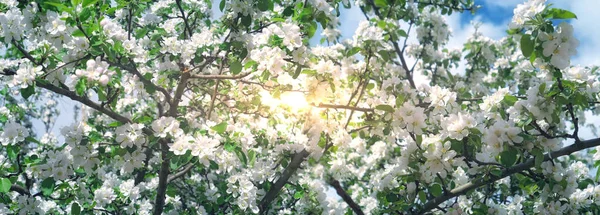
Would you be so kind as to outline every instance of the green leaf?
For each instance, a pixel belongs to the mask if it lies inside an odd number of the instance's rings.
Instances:
[[[35,89],[33,85],[30,85],[26,88],[21,88],[20,91],[23,98],[27,100],[29,97],[35,93]]]
[[[535,45],[533,40],[531,40],[531,35],[524,35],[521,37],[520,44],[521,50],[523,55],[526,57],[530,57],[533,52],[534,48],[534,44]]]
[[[442,186],[439,184],[432,184],[430,188],[429,189],[429,190],[433,196],[437,197],[442,195]]]
[[[387,6],[387,4],[388,4],[386,0],[375,0],[374,2],[375,6],[379,7],[379,8]]]
[[[85,79],[79,79],[76,85],[75,86],[75,90],[76,94],[80,96],[84,96],[86,91],[86,83]]]
[[[85,35],[81,30],[77,29],[72,33],[72,36],[77,37],[84,37]]]
[[[548,10],[546,16],[545,14],[545,18],[554,19],[570,19],[574,18],[577,19],[577,15],[572,12],[567,10],[556,8],[552,8]]]
[[[0,181],[0,193],[8,193],[10,190],[12,184],[11,181],[7,178],[1,178]]]
[[[402,29],[399,29],[398,31],[398,35],[404,37],[408,37],[408,36],[407,32]]]
[[[251,16],[242,16],[241,21],[241,22],[244,26],[249,27],[251,26],[252,22]]]
[[[418,196],[420,201],[422,202],[426,202],[427,200],[426,194],[425,192],[421,190],[420,192],[419,190]]]
[[[226,130],[227,126],[227,122],[221,122],[221,123],[216,125],[210,128],[220,134],[224,133]]]
[[[301,73],[302,69],[301,65],[298,65],[296,68],[296,69],[293,75],[293,79],[299,78],[298,77]]]
[[[73,9],[67,6],[57,2],[44,2],[44,4],[50,5],[55,7],[59,10],[62,11],[69,12],[73,11]]]
[[[259,0],[256,5],[259,10],[262,11],[266,11],[273,7],[273,1],[269,0]]]
[[[27,137],[26,136],[25,141],[33,143],[41,144],[38,140],[33,137]]]
[[[247,166],[248,162],[248,160],[245,154],[240,147],[236,147],[235,149],[235,153],[238,157],[244,166]]]
[[[92,5],[98,2],[100,0],[83,0],[83,4],[82,5],[84,8],[88,6]]]
[[[41,189],[44,196],[49,196],[53,193],[55,186],[55,181],[52,176],[51,178],[46,178],[46,179],[42,181],[41,185]]]
[[[219,8],[221,12],[223,12],[226,4],[226,1],[225,0],[221,0],[220,5],[219,3]]]
[[[348,56],[352,56],[356,54],[362,50],[362,48],[360,47],[355,47],[349,50],[348,51],[346,55],[346,56],[350,57]]]
[[[377,105],[375,108],[375,109],[384,111],[392,113],[394,112],[394,108],[392,106],[388,105]]]
[[[242,65],[239,61],[233,61],[230,65],[230,71],[235,75],[239,74],[242,70],[243,66]]]
[[[511,106],[515,104],[518,99],[516,96],[509,95],[505,95],[504,100],[507,104]]]
[[[81,212],[81,208],[79,204],[75,202],[73,202],[71,206],[71,214],[74,215],[79,215]]]
[[[514,165],[517,159],[517,153],[518,153],[516,149],[511,148],[507,151],[503,151],[500,155],[500,160],[502,164],[509,167]]]
[[[385,196],[387,201],[391,203],[397,202],[399,199],[400,201],[400,199],[397,194],[391,193],[389,193]]]
[[[304,191],[302,190],[298,190],[294,193],[294,197],[295,199],[299,199],[303,197],[304,195]]]
[[[532,153],[535,157],[535,166],[536,168],[540,168],[542,163],[544,159],[544,155],[542,151],[538,148],[534,148],[532,151]]]
[[[137,29],[136,32],[135,36],[137,40],[138,39],[141,38],[147,35],[149,31],[149,28],[139,28],[141,29]]]

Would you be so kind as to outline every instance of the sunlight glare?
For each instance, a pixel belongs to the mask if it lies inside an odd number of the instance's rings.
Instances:
[[[282,103],[289,106],[294,109],[304,109],[308,107],[309,107],[309,105],[303,93],[299,92],[285,92],[281,94],[280,99]]]

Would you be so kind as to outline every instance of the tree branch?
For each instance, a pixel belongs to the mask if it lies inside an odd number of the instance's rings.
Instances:
[[[170,160],[167,154],[169,146],[167,142],[163,138],[160,141],[161,151],[162,149],[161,156],[162,160],[161,167],[159,171],[159,180],[157,188],[157,193],[154,206],[154,215],[161,215],[164,209],[167,185],[168,185],[167,178],[169,174],[169,168]]]
[[[337,193],[350,207],[354,212],[356,214],[360,215],[364,215],[364,213],[358,204],[355,202],[353,200],[346,192],[337,180],[333,179],[332,178],[329,182],[330,185],[334,187]]]
[[[417,214],[424,214],[435,208],[440,204],[452,198],[465,194],[470,191],[489,184],[506,177],[529,169],[535,166],[535,158],[531,158],[526,161],[503,171],[500,176],[493,176],[488,179],[477,179],[454,189],[443,195],[429,200]],[[556,151],[548,153],[544,156],[544,161],[551,160],[562,156],[569,155],[575,152],[600,145],[600,138],[584,141],[580,141]]]
[[[245,74],[231,75],[191,75],[190,78],[195,79],[205,79],[222,80],[233,80],[240,79],[246,77],[252,73],[243,73]]]
[[[315,107],[324,108],[342,109],[352,110],[355,111],[368,112],[372,112],[375,110],[371,108],[363,108],[351,106],[342,105],[330,104],[320,104]]]
[[[183,176],[191,170],[195,165],[195,163],[190,163],[181,171],[174,174],[168,177],[167,182],[168,183],[179,178]]]
[[[265,214],[268,210],[270,204],[277,196],[279,192],[289,179],[296,171],[304,160],[310,153],[306,150],[302,150],[301,152],[295,154],[290,163],[283,172],[277,181],[272,185],[270,189],[265,195],[260,204],[260,214]]]
[[[36,86],[38,86],[56,93],[67,97],[73,100],[77,101],[102,113],[107,115],[112,118],[122,123],[126,124],[131,122],[131,120],[117,113],[107,109],[85,97],[79,96],[74,92],[58,87],[47,82],[37,81],[36,79]]]

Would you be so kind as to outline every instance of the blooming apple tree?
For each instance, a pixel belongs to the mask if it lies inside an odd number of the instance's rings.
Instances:
[[[516,8],[505,38],[495,41],[476,31],[460,49],[446,48],[452,33],[444,17],[457,12],[476,12],[473,0],[253,0],[160,0],[118,0],[24,1],[2,0],[0,6],[0,40],[4,49],[0,63],[0,214],[459,214],[571,214],[600,212],[600,185],[595,170],[600,164],[600,139],[583,139],[579,133],[584,126],[595,127],[594,122],[586,122],[584,114],[598,114],[600,85],[598,68],[570,65],[579,43],[568,20],[577,17],[569,11],[551,7],[543,0],[529,0]],[[350,40],[341,40],[339,12],[351,7],[360,8],[365,17]],[[76,102],[76,110],[66,114],[59,101]],[[319,28],[323,29],[321,45],[308,44]],[[57,119],[72,125],[54,129]],[[33,129],[33,123],[41,123],[43,128]]]

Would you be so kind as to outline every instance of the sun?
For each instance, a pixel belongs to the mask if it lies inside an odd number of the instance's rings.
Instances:
[[[310,106],[309,104],[306,100],[305,95],[301,92],[285,92],[280,95],[280,99],[281,103],[290,107],[297,110],[304,109],[308,108]]]

